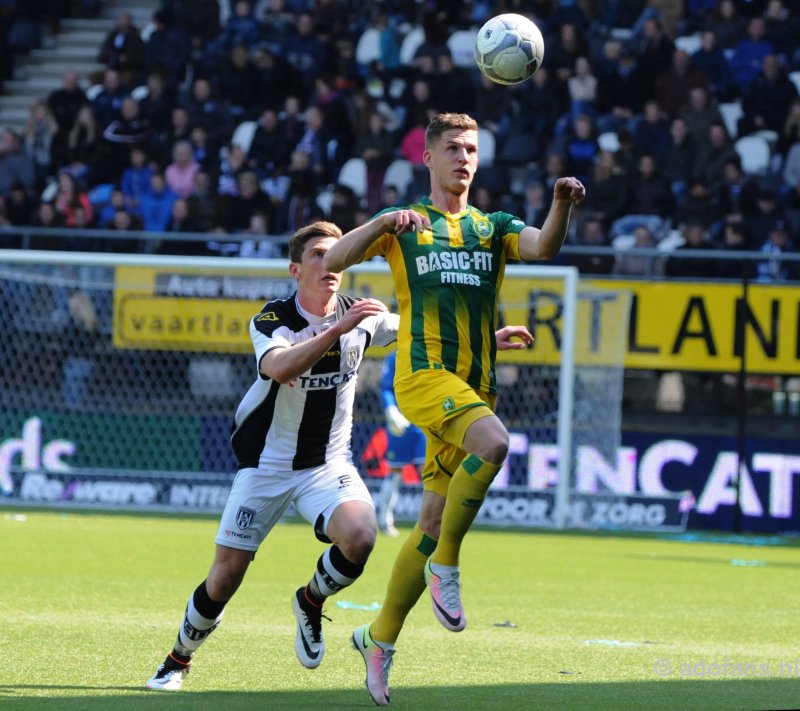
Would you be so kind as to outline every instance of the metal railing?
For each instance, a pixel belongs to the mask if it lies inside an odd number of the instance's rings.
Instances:
[[[101,229],[53,228],[22,226],[0,227],[0,245],[4,242],[7,247],[26,249],[36,249],[36,238],[52,238],[70,240],[89,240],[98,242],[98,251],[104,251],[102,241],[135,241],[142,244],[137,253],[152,253],[164,244],[186,242],[226,243],[269,242],[285,250],[290,234],[265,235],[194,232],[190,233],[110,230]],[[660,268],[670,260],[699,260],[719,262],[740,262],[744,265],[765,262],[796,265],[798,275],[795,280],[800,281],[800,252],[765,253],[761,251],[695,250],[678,249],[667,251],[656,248],[637,248],[594,247],[565,244],[555,262],[572,264],[577,258],[594,256],[609,257],[619,261],[629,257],[641,259],[642,271],[636,275],[615,273],[614,268],[608,276],[615,278],[633,277],[655,278],[659,276]],[[592,278],[602,278],[607,275],[591,273]],[[161,251],[169,253],[168,246],[164,246]],[[721,277],[707,277],[719,281]],[[759,278],[750,276],[751,281]]]

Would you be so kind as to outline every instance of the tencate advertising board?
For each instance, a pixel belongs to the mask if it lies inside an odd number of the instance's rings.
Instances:
[[[800,374],[800,287],[751,284],[745,301],[741,284],[604,280],[581,280],[577,307],[576,360],[579,364],[615,364],[621,355],[626,369],[668,369],[729,372],[738,370],[743,353],[749,372]],[[116,270],[113,344],[118,348],[248,352],[250,348],[248,325],[266,300],[287,297],[295,288],[286,268],[275,263],[259,272],[225,274],[170,268],[121,267]],[[516,271],[506,275],[501,292],[501,320],[508,324],[526,324],[536,337],[532,349],[500,353],[501,361],[549,365],[559,362],[563,335],[563,290],[560,280],[523,275]],[[390,273],[360,272],[356,269],[346,272],[341,291],[361,296],[371,295],[397,308]],[[371,349],[373,357],[382,355],[381,349]]]
[[[229,418],[214,416],[188,418],[57,415],[10,413],[0,416],[0,488],[3,505],[113,508],[219,512],[224,505],[235,467],[229,451]],[[664,530],[684,527],[697,528],[767,532],[800,531],[800,442],[749,437],[741,465],[734,437],[624,432],[621,446],[612,454],[581,445],[576,452],[576,475],[567,513],[567,525],[574,527]],[[523,431],[512,431],[508,458],[494,483],[488,501],[479,514],[479,522],[494,525],[553,526],[554,490],[558,474],[559,451],[556,444],[539,441]],[[397,518],[413,520],[418,513],[420,489],[404,487],[398,505]],[[137,434],[130,447],[109,446],[109,433],[125,427]],[[356,462],[362,461],[361,451],[355,450]]]

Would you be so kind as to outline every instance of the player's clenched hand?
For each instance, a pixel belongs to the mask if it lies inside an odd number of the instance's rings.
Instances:
[[[397,235],[416,230],[420,232],[425,230],[429,230],[431,226],[428,218],[413,210],[407,209],[401,209],[394,211],[388,212],[383,215],[384,225],[387,229],[393,229]]]
[[[573,177],[564,177],[557,180],[554,186],[554,199],[562,201],[570,201],[576,205],[580,205],[583,201],[586,195],[586,190],[582,183],[577,179]]]
[[[338,322],[340,333],[346,333],[350,331],[365,319],[388,310],[386,306],[378,300],[370,298],[357,300]]]
[[[526,348],[533,343],[533,337],[526,327],[522,326],[507,326],[498,330],[495,334],[497,350],[521,350]],[[521,339],[518,341],[513,341],[514,338]]]

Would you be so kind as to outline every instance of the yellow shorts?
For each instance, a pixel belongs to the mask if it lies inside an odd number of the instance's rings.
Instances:
[[[470,425],[477,420],[494,414],[496,396],[474,389],[457,376],[443,369],[429,369],[407,374],[395,381],[395,394],[399,408],[408,419],[423,430],[427,437],[426,458],[422,473],[423,488],[445,497],[451,477],[466,454],[461,448],[465,434]]]

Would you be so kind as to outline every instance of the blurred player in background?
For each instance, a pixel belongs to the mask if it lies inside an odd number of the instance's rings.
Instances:
[[[430,173],[431,196],[406,208],[390,208],[348,233],[330,249],[323,260],[327,269],[339,271],[362,260],[384,255],[390,265],[401,316],[395,384],[396,399],[404,415],[427,433],[428,446],[423,474],[423,496],[418,523],[398,553],[382,608],[373,624],[356,628],[352,641],[365,660],[368,691],[377,705],[389,704],[388,679],[396,642],[407,615],[428,585],[435,616],[446,629],[459,632],[467,625],[461,599],[459,559],[461,544],[507,454],[509,434],[494,412],[496,394],[495,345],[490,335],[495,331],[500,287],[507,259],[545,260],[557,255],[566,237],[571,208],[585,199],[584,185],[572,176],[555,181],[552,206],[540,230],[505,212],[484,213],[469,205],[469,191],[478,163],[478,124],[466,114],[437,114],[427,126],[423,161]]]
[[[291,503],[312,526],[319,540],[331,544],[320,556],[308,584],[299,588],[290,600],[297,621],[295,650],[301,664],[309,669],[320,665],[324,652],[321,623],[324,600],[355,582],[363,571],[376,539],[376,519],[371,496],[352,461],[350,442],[357,371],[367,346],[388,344],[395,340],[399,317],[389,313],[381,302],[373,299],[358,300],[338,294],[342,275],[324,270],[323,254],[342,236],[338,226],[319,221],[297,231],[289,241],[290,272],[297,282],[297,293],[286,299],[269,302],[249,323],[256,358],[257,378],[237,408],[231,441],[239,467],[218,529],[214,561],[206,578],[190,596],[174,647],[146,686],[152,690],[173,691],[180,689],[189,670],[193,655],[222,619],[224,608],[239,587],[258,548]]]
[[[383,361],[380,384],[380,394],[385,417],[388,441],[386,455],[390,470],[382,481],[376,503],[379,531],[392,537],[396,537],[400,534],[394,525],[394,510],[398,498],[404,470],[409,464],[419,469],[425,460],[426,440],[424,433],[405,418],[398,408],[394,392],[394,384],[396,357],[396,350]]]

